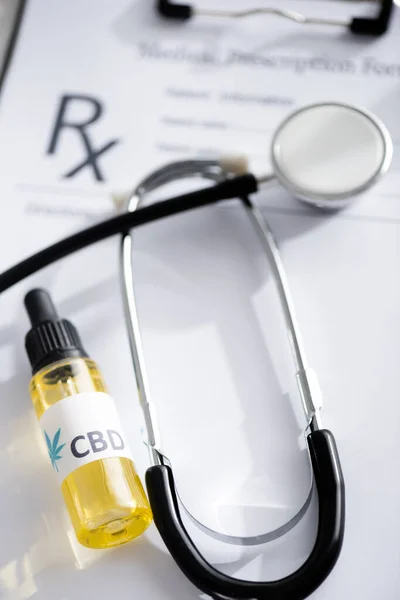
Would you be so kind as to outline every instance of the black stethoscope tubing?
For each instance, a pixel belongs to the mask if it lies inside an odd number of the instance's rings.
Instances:
[[[258,190],[258,181],[252,174],[245,174],[221,182],[208,188],[175,197],[146,206],[132,213],[125,213],[101,222],[63,239],[21,261],[0,274],[0,294],[25,278],[75,252],[126,230],[135,228],[160,219],[193,209],[253,193]]]

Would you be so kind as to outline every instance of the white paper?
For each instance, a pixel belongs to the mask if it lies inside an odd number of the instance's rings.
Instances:
[[[398,598],[399,582],[400,487],[395,479],[400,458],[399,368],[400,292],[397,275],[399,254],[399,164],[398,160],[400,69],[397,56],[399,18],[397,14],[390,35],[375,40],[353,37],[336,28],[304,27],[269,17],[235,21],[200,19],[181,26],[158,21],[148,1],[72,2],[30,0],[0,106],[0,155],[3,174],[0,228],[2,269],[49,243],[111,212],[110,191],[133,186],[148,170],[179,157],[237,151],[249,153],[253,169],[268,170],[269,141],[275,128],[289,112],[305,104],[326,100],[353,102],[373,111],[389,128],[395,144],[394,164],[388,176],[351,208],[333,217],[314,212],[278,188],[257,198],[280,243],[311,367],[317,371],[324,395],[323,423],[336,435],[347,487],[346,539],[336,568],[312,598],[327,600],[350,597],[368,600]],[[271,274],[258,243],[239,206],[206,208],[140,229],[135,234],[135,268],[139,310],[153,398],[157,408],[165,449],[172,461],[183,500],[208,524],[230,532],[237,526],[258,534],[300,505],[308,489],[308,465],[303,451],[302,417],[275,298]],[[39,440],[40,435],[26,390],[29,372],[22,341],[28,325],[22,306],[23,295],[31,286],[48,286],[63,314],[75,322],[91,355],[100,363],[123,421],[136,464],[142,475],[149,464],[140,437],[140,416],[123,320],[118,275],[118,240],[110,240],[55,264],[6,293],[1,300],[1,396],[2,510],[5,541],[0,548],[0,595],[8,600],[32,597],[70,599],[83,596],[187,600],[201,596],[174,566],[154,527],[137,542],[109,553],[84,553],[65,532],[63,505]],[[299,567],[311,549],[316,526],[315,508],[287,538],[260,550],[223,549],[194,534],[209,558],[228,573],[260,580],[280,577]],[[95,98],[104,112],[89,131],[94,150],[116,141],[98,160],[102,181],[98,181],[93,167],[85,167],[72,178],[62,177],[86,159],[82,137],[74,130],[62,129],[54,154],[47,154],[62,96],[92,97],[74,101],[67,118],[78,123],[93,114]],[[288,1],[287,8],[333,17],[368,13],[371,3]]]

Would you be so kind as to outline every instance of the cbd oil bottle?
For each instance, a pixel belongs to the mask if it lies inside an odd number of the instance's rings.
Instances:
[[[109,395],[103,378],[95,362],[88,358],[76,329],[68,320],[59,318],[49,295],[45,290],[33,290],[25,297],[25,304],[32,326],[25,339],[26,350],[32,366],[33,376],[30,385],[30,391],[33,403],[47,447],[51,465],[58,480],[78,541],[88,548],[107,548],[125,543],[138,536],[148,527],[152,519],[150,507],[140,480],[136,472],[129,447],[120,422],[113,399]]]

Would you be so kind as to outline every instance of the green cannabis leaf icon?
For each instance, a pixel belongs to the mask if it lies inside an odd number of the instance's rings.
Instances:
[[[65,444],[58,446],[59,441],[61,432],[61,428],[60,427],[54,436],[52,443],[46,431],[44,431],[48,449],[48,453],[53,467],[58,473],[58,468],[57,461],[61,459],[60,452],[64,448]]]

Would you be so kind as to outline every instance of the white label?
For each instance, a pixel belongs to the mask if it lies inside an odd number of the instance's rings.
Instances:
[[[52,465],[60,484],[74,470],[86,464],[102,459],[113,457],[124,457],[133,459],[122,429],[118,414],[113,400],[108,394],[100,392],[92,392],[79,394],[65,398],[47,409],[40,419],[40,424],[46,443]]]

